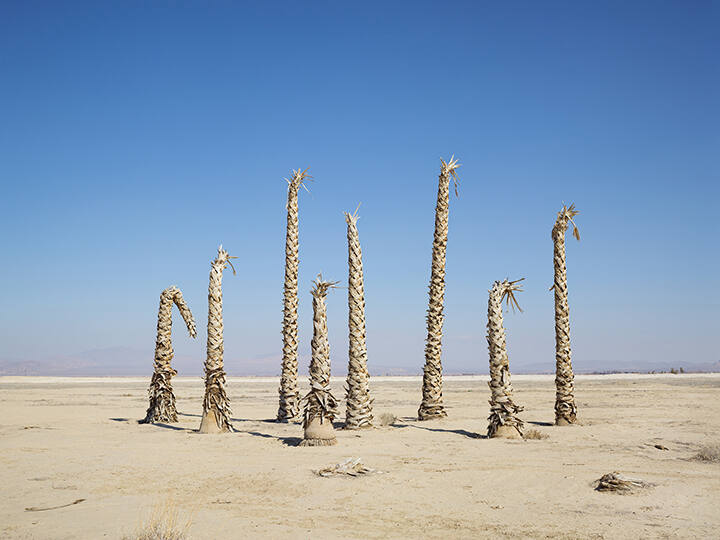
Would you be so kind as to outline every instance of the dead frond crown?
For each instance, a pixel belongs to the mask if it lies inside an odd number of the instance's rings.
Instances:
[[[311,289],[311,293],[314,297],[319,298],[324,298],[327,294],[328,290],[331,289],[338,288],[337,285],[340,281],[329,282],[331,281],[323,281],[322,274],[318,274],[316,278],[313,282],[313,288]]]
[[[304,171],[299,168],[297,170],[293,169],[291,172],[291,179],[285,178],[285,179],[288,184],[288,189],[294,188],[298,189],[302,187],[309,192],[305,184],[305,180],[312,181],[313,177],[308,174],[309,167],[304,170]]]
[[[226,269],[228,264],[232,269],[235,276],[236,272],[230,260],[234,258],[239,258],[236,256],[230,256],[228,252],[223,248],[221,243],[218,249],[218,254],[212,265],[220,265],[222,269]]]
[[[458,179],[456,171],[461,165],[458,161],[453,154],[448,162],[445,162],[441,157],[441,175],[449,175],[452,177],[454,184],[454,190],[457,197],[458,195]]]
[[[359,218],[358,214],[357,213],[360,207],[361,203],[359,203],[354,213],[352,215],[348,212],[344,212],[346,223],[351,224],[356,224],[356,223]]]
[[[573,219],[573,218],[579,214],[579,211],[575,209],[574,202],[569,206],[563,205],[562,209],[558,212],[558,216],[555,224],[561,226],[563,231],[567,230],[571,223],[573,227],[573,235],[579,242],[580,238],[579,231]]]
[[[516,307],[521,312],[523,312],[518,303],[514,295],[515,292],[523,292],[522,286],[517,284],[526,278],[521,278],[510,282],[507,278],[501,282],[496,282],[502,292],[500,302],[505,301],[507,306],[512,308],[514,312]]]

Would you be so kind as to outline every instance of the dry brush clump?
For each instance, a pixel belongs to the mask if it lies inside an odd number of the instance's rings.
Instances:
[[[522,437],[523,422],[516,415],[524,409],[513,401],[513,390],[510,379],[509,362],[506,345],[506,336],[503,324],[502,301],[506,300],[507,305],[520,308],[513,294],[522,290],[517,283],[522,280],[510,281],[506,280],[502,281],[496,281],[489,292],[488,309],[487,338],[489,351],[490,377],[489,385],[491,390],[490,409],[488,432],[488,437],[517,438]]]
[[[558,213],[551,235],[554,246],[554,282],[553,286],[555,303],[556,366],[556,400],[555,409],[556,425],[568,425],[577,423],[577,409],[574,397],[574,377],[571,359],[570,334],[567,277],[565,246],[565,233],[571,223],[573,227],[573,236],[579,241],[579,232],[573,220],[578,213],[573,204],[568,207],[564,205]]]
[[[536,429],[530,429],[523,432],[523,438],[527,440],[541,440],[548,439],[549,435],[540,431]]]
[[[441,359],[445,283],[446,252],[448,236],[449,201],[450,178],[452,178],[457,196],[457,175],[456,170],[460,165],[453,155],[447,163],[441,159],[441,171],[439,176],[432,255],[431,274],[429,289],[429,305],[427,313],[427,333],[422,393],[422,401],[418,411],[419,421],[448,416],[443,406],[442,383],[442,366]]]
[[[372,428],[373,414],[372,409],[373,401],[370,396],[367,361],[364,286],[362,255],[357,226],[357,208],[354,214],[344,213],[347,225],[348,263],[349,351],[348,374],[346,384],[346,414],[345,429]]]
[[[337,402],[331,392],[330,385],[330,378],[331,370],[327,323],[327,311],[325,300],[329,289],[334,288],[338,282],[325,282],[319,274],[311,291],[313,298],[313,336],[311,344],[310,383],[311,388],[309,392],[303,399],[305,406],[303,422],[304,434],[304,439],[300,442],[300,446],[329,446],[337,443],[332,423],[337,415]]]
[[[399,418],[393,413],[383,412],[385,413],[380,414],[378,420],[379,425],[384,427],[393,425]]]
[[[703,462],[714,463],[720,463],[720,444],[715,444],[711,445],[707,445],[701,448],[698,452],[693,458],[694,460]]]
[[[173,502],[167,502],[156,505],[151,514],[145,523],[140,524],[132,534],[123,536],[123,540],[188,540],[189,536],[188,532],[192,522],[192,515],[188,516],[184,521],[180,519],[178,509]]]
[[[218,249],[218,255],[211,264],[208,293],[208,319],[207,352],[205,364],[205,393],[203,403],[203,414],[199,431],[203,433],[219,433],[231,431],[230,416],[231,412],[225,388],[226,376],[223,363],[224,349],[224,333],[222,287],[222,278],[224,270],[229,264],[235,275],[235,270],[230,261],[234,257],[229,255],[227,251],[223,249],[221,245]]]
[[[181,292],[176,286],[170,286],[161,293],[158,313],[157,332],[154,362],[154,371],[148,391],[149,397],[149,405],[145,417],[140,423],[152,423],[159,422],[172,423],[177,421],[176,401],[171,382],[172,377],[178,373],[172,367],[171,362],[174,355],[171,338],[172,328],[172,304],[176,305],[186,325],[191,338],[195,338],[197,334],[195,321],[189,308],[185,301]]]
[[[298,280],[299,258],[298,213],[298,194],[300,187],[306,188],[304,182],[312,178],[306,171],[299,169],[292,171],[291,180],[285,179],[288,183],[285,258],[285,267],[283,309],[283,351],[279,392],[279,406],[276,420],[283,422],[299,420],[301,415],[298,376]]]

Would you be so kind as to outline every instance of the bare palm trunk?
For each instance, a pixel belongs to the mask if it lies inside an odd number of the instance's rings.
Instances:
[[[571,359],[569,315],[565,245],[565,234],[570,223],[573,225],[573,235],[579,241],[579,233],[573,219],[578,213],[572,204],[569,208],[564,206],[558,214],[552,233],[552,237],[554,245],[554,281],[556,356],[556,388],[555,421],[556,425],[569,425],[577,422],[577,410],[574,397],[574,377]]]
[[[442,393],[442,366],[441,359],[444,297],[445,287],[445,269],[448,232],[449,200],[449,188],[451,175],[457,185],[456,169],[460,166],[453,156],[448,163],[442,160],[437,199],[432,257],[431,276],[429,290],[429,306],[427,314],[427,337],[425,351],[425,359],[422,394],[422,401],[418,411],[419,420],[425,420],[447,416],[444,409]]]
[[[306,171],[293,170],[291,180],[288,181],[287,216],[285,257],[284,303],[283,318],[283,354],[279,392],[279,406],[276,420],[283,422],[300,420],[300,402],[298,380],[298,316],[297,312],[298,302],[298,269],[299,265],[298,246],[298,190],[303,185],[304,180],[311,178]]]
[[[337,403],[330,390],[330,375],[331,371],[327,324],[327,317],[325,300],[328,290],[335,286],[337,282],[327,282],[322,280],[322,276],[318,275],[311,292],[313,296],[313,336],[311,344],[312,354],[310,369],[310,392],[304,397],[305,407],[303,424],[304,430],[304,438],[299,445],[304,446],[325,446],[337,444],[332,423],[337,413]]]
[[[222,281],[223,271],[230,262],[231,257],[220,245],[217,257],[211,264],[208,293],[208,321],[207,354],[205,364],[205,394],[203,402],[203,414],[199,431],[203,433],[219,433],[231,431],[230,416],[231,412],[225,388],[226,376],[223,364],[224,345],[223,340],[223,322]]]
[[[353,214],[345,213],[347,227],[349,276],[348,281],[349,327],[349,357],[346,399],[347,404],[345,429],[355,429],[372,427],[373,416],[372,411],[373,401],[370,397],[369,386],[369,375],[367,364],[364,288],[362,254],[357,226],[357,211]]]
[[[171,362],[174,355],[171,338],[172,322],[172,307],[173,303],[177,306],[192,339],[196,337],[196,325],[191,312],[184,299],[180,290],[174,285],[161,292],[158,314],[157,331],[154,366],[154,372],[148,392],[149,396],[149,406],[144,419],[140,423],[154,423],[158,422],[169,423],[177,422],[176,404],[171,382],[171,378],[178,373],[171,367]]]
[[[510,282],[504,279],[503,283],[497,280],[489,292],[487,334],[489,353],[490,379],[489,384],[491,391],[489,423],[487,432],[489,437],[514,438],[521,438],[523,422],[516,415],[524,409],[513,402],[513,390],[510,379],[509,364],[506,345],[506,336],[503,324],[502,302],[505,297],[509,306],[513,302],[517,306],[514,296],[514,292],[523,290],[516,283],[521,280]]]

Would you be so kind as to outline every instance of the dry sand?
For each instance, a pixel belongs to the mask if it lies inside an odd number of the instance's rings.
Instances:
[[[199,426],[203,387],[200,377],[174,379],[181,421],[173,425],[138,425],[147,407],[146,388],[150,378],[82,378],[0,377],[0,495],[0,538],[98,539],[130,537],[156,506],[169,503],[191,518],[189,538],[419,538],[522,537],[529,538],[717,538],[720,534],[720,464],[692,460],[702,445],[720,444],[720,375],[577,376],[577,398],[582,426],[552,427],[554,388],[551,376],[515,376],[513,381],[526,425],[550,436],[542,440],[516,441],[484,439],[489,393],[484,377],[446,377],[444,396],[449,418],[426,422],[414,420],[420,399],[421,378],[372,378],[376,414],[393,413],[400,418],[395,425],[362,432],[338,430],[337,446],[300,448],[294,445],[303,432],[297,424],[275,424],[278,379],[231,378],[228,387],[237,434],[200,435],[193,432]],[[630,495],[596,492],[591,483],[612,470],[656,485]],[[384,475],[319,478],[312,471],[355,456]],[[79,499],[86,501],[68,507],[36,512],[24,510],[64,505]],[[342,380],[333,380],[335,397],[343,397]]]

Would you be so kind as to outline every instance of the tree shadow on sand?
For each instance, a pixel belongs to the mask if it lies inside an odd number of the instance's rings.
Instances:
[[[407,424],[404,426],[419,429],[434,432],[448,433],[452,433],[475,439],[488,439],[487,435],[477,433],[468,431],[463,429],[451,429],[433,428],[420,426],[412,424]]]

